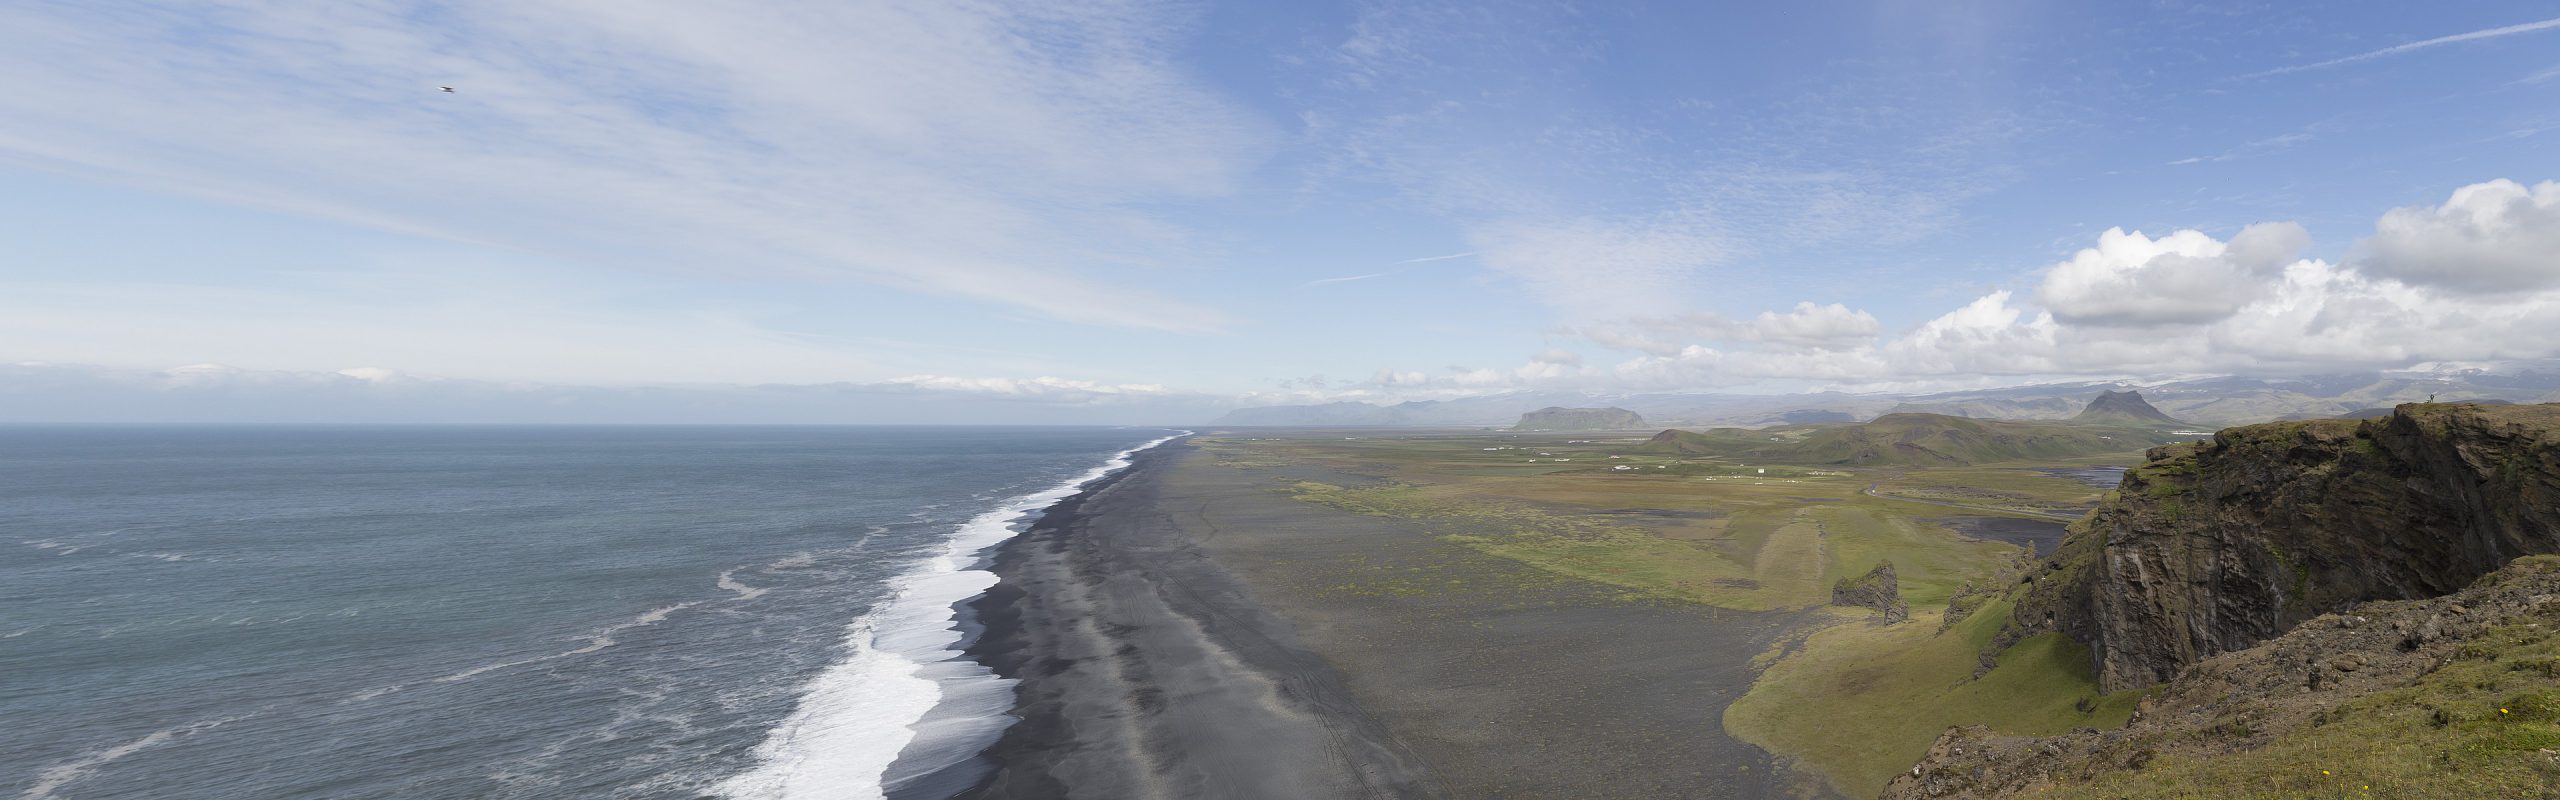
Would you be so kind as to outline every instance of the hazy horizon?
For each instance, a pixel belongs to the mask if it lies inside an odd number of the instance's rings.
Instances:
[[[40,4],[0,10],[0,238],[0,421],[546,421],[1190,424],[1252,406],[1552,394],[1930,392],[2055,383],[2547,367],[2560,337],[2560,21],[2539,5],[2055,9],[2027,4],[1766,6],[1348,3],[841,4],[298,4],[238,0],[190,5]]]

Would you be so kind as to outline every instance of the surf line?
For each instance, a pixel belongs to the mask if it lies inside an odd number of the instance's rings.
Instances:
[[[734,800],[800,800],[804,798],[884,798],[888,786],[960,763],[992,743],[1011,722],[1014,682],[963,656],[956,606],[995,585],[995,574],[977,567],[984,552],[1017,534],[1017,527],[1091,484],[1130,466],[1136,454],[1195,433],[1185,430],[1120,452],[1083,474],[1046,489],[1012,498],[958,526],[936,555],[923,559],[891,582],[892,598],[851,623],[847,632],[848,657],[822,671],[803,688],[797,708],[757,747],[757,765],[715,787],[716,793]],[[933,756],[900,763],[900,756],[910,751]],[[894,763],[903,774],[888,774]]]

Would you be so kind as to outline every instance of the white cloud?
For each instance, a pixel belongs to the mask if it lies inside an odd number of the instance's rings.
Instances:
[[[364,365],[431,375],[501,381],[623,385],[666,381],[672,373],[690,381],[750,383],[842,380],[879,376],[902,366],[881,361],[909,355],[774,328],[757,310],[706,305],[639,308],[603,301],[593,289],[452,267],[446,274],[346,274],[253,288],[161,283],[0,283],[0,357],[131,367],[199,361],[257,370],[295,370]]]
[[[1873,314],[1837,303],[1820,304],[1801,302],[1787,312],[1765,311],[1747,320],[1735,320],[1709,312],[1690,312],[1658,317],[1638,317],[1605,323],[1563,328],[1558,331],[1613,349],[1665,356],[1680,354],[1689,342],[1760,343],[1784,350],[1835,349],[1873,343],[1882,328]]]
[[[2062,322],[2076,324],[2146,326],[2204,323],[2226,318],[2257,298],[2268,279],[2308,243],[2308,233],[2293,223],[2250,225],[2226,244],[2196,230],[2183,230],[2155,239],[2116,228],[2102,233],[2097,246],[2079,251],[2073,258],[2048,270],[2037,292],[2037,299]]]
[[[73,364],[0,364],[0,420],[55,422],[342,422],[719,423],[896,423],[1185,424],[1211,419],[1234,405],[1232,398],[1057,378],[977,379],[924,376],[879,383],[731,385],[689,384],[613,387],[403,377],[383,380],[382,372],[360,368],[336,372],[246,369],[212,363],[164,369],[132,369]]]
[[[1520,282],[1536,297],[1579,319],[1669,313],[1694,271],[1723,259],[1730,252],[1725,242],[1694,220],[1674,216],[1654,219],[1610,220],[1586,217],[1546,221],[1518,220],[1481,227],[1471,238],[1488,266]]]
[[[1154,384],[1112,384],[1047,376],[1024,379],[997,377],[969,378],[926,374],[893,378],[888,383],[933,390],[1033,397],[1064,401],[1092,402],[1128,396],[1156,396],[1170,394],[1165,386]]]
[[[2374,236],[2363,243],[2362,255],[2351,262],[2361,271],[2417,285],[2481,294],[2560,288],[2560,182],[2545,181],[2530,188],[2504,179],[2463,186],[2440,206],[2397,208],[2381,216]]]
[[[1638,355],[1605,369],[1468,370],[1437,374],[1399,372],[1374,386],[1387,391],[1495,386],[1640,391],[1728,387],[1770,382],[1857,387],[1930,382],[2217,374],[2288,374],[2393,369],[2434,362],[2497,362],[2560,358],[2560,243],[2553,238],[2560,185],[2495,181],[2466,187],[2440,208],[2399,209],[2383,214],[2364,257],[2348,266],[2295,256],[2309,245],[2307,232],[2291,222],[2249,225],[2226,242],[2189,229],[2156,238],[2112,228],[2096,244],[2041,272],[2031,303],[2010,290],[1993,291],[1893,336],[1879,338],[1875,319],[1845,306],[1805,303],[1744,321],[1697,311],[1565,329],[1565,334]],[[1540,357],[1529,366],[1556,366]]]
[[[1783,314],[1765,311],[1752,320],[1747,329],[1752,340],[1805,349],[1834,349],[1872,342],[1880,331],[1879,322],[1870,314],[1861,310],[1852,310],[1841,304],[1816,305],[1810,302],[1800,302],[1794,309]]]
[[[541,251],[595,263],[744,277],[851,280],[985,300],[1081,323],[1193,331],[1219,328],[1221,312],[1121,287],[1130,273],[1194,259],[1188,235],[1138,206],[1227,190],[1260,153],[1261,124],[1199,87],[1170,61],[1182,14],[1143,4],[782,2],[751,7],[666,0],[427,4],[395,1],[320,4],[233,0],[141,11],[96,4],[17,4],[0,8],[0,158],[418,234]]]

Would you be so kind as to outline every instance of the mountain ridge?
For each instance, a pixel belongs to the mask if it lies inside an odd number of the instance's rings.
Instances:
[[[1998,420],[2063,420],[2087,410],[2084,400],[2092,391],[2140,391],[2147,405],[2180,423],[2206,428],[2265,422],[2287,417],[2323,418],[2437,396],[2502,400],[2519,403],[2560,402],[2560,362],[2534,361],[2498,369],[2452,368],[2287,377],[2218,377],[2160,382],[2070,381],[1988,389],[1929,392],[1817,392],[1801,394],[1724,394],[1689,392],[1617,393],[1568,391],[1531,391],[1385,404],[1347,400],[1321,404],[1257,406],[1232,410],[1210,424],[1270,426],[1391,426],[1492,427],[1510,425],[1518,415],[1547,406],[1626,408],[1657,424],[1681,427],[1764,427],[1834,419],[1869,420],[1888,413],[1911,411]]]
[[[1574,408],[1551,406],[1523,414],[1511,430],[1518,431],[1546,430],[1551,431],[1620,431],[1641,429],[1647,426],[1643,417],[1635,412],[1620,408]]]

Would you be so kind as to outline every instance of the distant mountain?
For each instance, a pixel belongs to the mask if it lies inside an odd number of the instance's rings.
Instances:
[[[1993,420],[2067,420],[2085,411],[2091,393],[2139,391],[2145,405],[2174,424],[2213,428],[2287,418],[2321,418],[2437,397],[2491,399],[2523,403],[2560,401],[2560,360],[2497,365],[2430,365],[2422,369],[2284,377],[2218,377],[2162,382],[2084,381],[1931,393],[1853,393],[1833,391],[1784,395],[1756,395],[1673,392],[1634,394],[1536,391],[1387,405],[1352,402],[1236,409],[1214,423],[1223,425],[1322,426],[1508,426],[1524,413],[1551,406],[1573,408],[1617,407],[1636,412],[1653,424],[1692,428],[1789,426],[1817,422],[1867,420],[1894,413],[1915,412]]]
[[[2145,401],[2139,391],[2103,391],[2096,397],[2077,415],[2070,420],[2073,424],[2088,425],[2178,426],[2186,424],[2163,413]]]
[[[1620,408],[1569,408],[1552,406],[1523,414],[1512,429],[1522,431],[1541,430],[1554,431],[1633,430],[1647,427],[1643,417],[1635,412]]]

